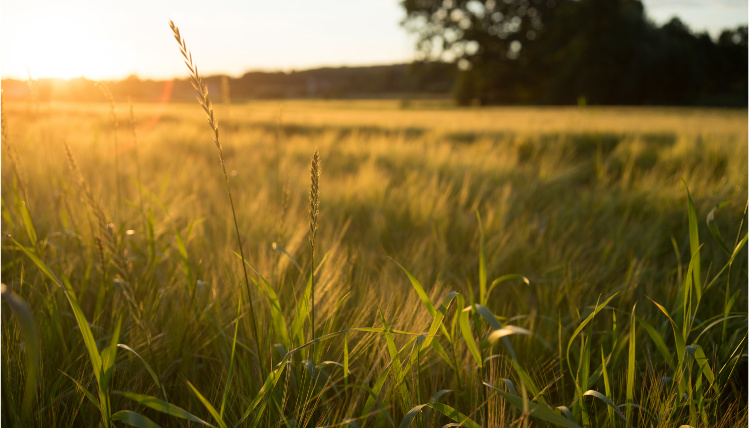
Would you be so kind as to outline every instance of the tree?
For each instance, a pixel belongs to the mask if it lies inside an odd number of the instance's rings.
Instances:
[[[672,104],[747,105],[747,30],[745,26],[723,32],[715,43],[707,33],[695,34],[677,17],[660,27],[649,21],[641,0],[403,0],[407,15],[402,24],[418,35],[417,50],[424,59],[435,58],[454,62],[459,70],[454,85],[454,96],[460,104],[511,104],[515,103],[572,104],[581,97],[594,104]]]
[[[403,24],[408,30],[418,35],[417,50],[424,59],[438,59],[455,62],[460,71],[455,86],[457,100],[463,104],[476,101],[482,104],[504,102],[520,102],[534,99],[536,93],[533,51],[532,47],[540,38],[556,7],[571,0],[404,0],[403,4],[407,15]]]

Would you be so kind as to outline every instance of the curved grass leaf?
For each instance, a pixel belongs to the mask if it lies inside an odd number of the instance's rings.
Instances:
[[[218,424],[220,428],[228,428],[228,427],[214,407],[197,389],[191,382],[187,381],[188,386],[209,412]]]
[[[555,408],[559,410],[560,410],[565,417],[569,420],[574,422],[574,417],[573,415],[567,406],[561,405],[563,406],[559,406]]]
[[[510,280],[517,279],[522,281],[527,285],[531,284],[528,278],[522,275],[518,274],[508,274],[500,277],[492,281],[487,291],[486,297],[487,301],[492,290],[501,283]]]
[[[287,346],[291,346],[290,337],[286,325],[286,321],[277,295],[269,283],[257,270],[252,264],[235,252],[234,254],[238,257],[243,260],[245,264],[251,268],[259,278],[263,286],[262,288],[267,297],[271,312],[274,330],[280,334],[282,343]],[[259,284],[252,278],[253,282],[257,285]]]
[[[128,346],[124,344],[118,344],[117,346],[122,349],[131,353],[134,355],[142,362],[154,381],[159,387],[162,392],[163,396],[166,397],[166,393],[164,388],[160,381],[160,380],[156,373],[148,363],[134,350]]]
[[[592,313],[587,316],[583,321],[575,330],[569,339],[566,351],[566,359],[569,371],[576,383],[576,389],[580,390],[581,387],[577,382],[577,378],[572,368],[569,355],[571,346],[574,340],[577,336],[585,327],[614,297],[618,295],[619,292],[616,292],[603,302],[604,303],[597,304]]]
[[[591,396],[597,398],[605,403],[609,408],[614,410],[627,424],[628,426],[632,426],[618,407],[606,396],[594,390],[587,390],[582,396]]]
[[[124,410],[114,413],[111,418],[112,421],[120,422],[126,424],[140,428],[157,428],[160,426],[148,418],[138,413],[133,411]]]
[[[668,313],[668,312],[664,307],[648,297],[658,308],[668,319],[671,323],[676,345],[677,349],[677,356],[679,364],[679,367],[681,367],[683,363],[685,350],[686,347],[683,335],[678,329],[676,324]]]
[[[636,316],[636,319],[640,326],[644,328],[655,345],[660,354],[663,356],[664,360],[669,366],[672,370],[674,368],[673,355],[669,349],[666,345],[664,340],[660,333],[651,325],[644,320]]]
[[[551,345],[539,336],[528,330],[520,327],[511,325],[508,325],[494,331],[488,336],[488,340],[493,343],[502,338],[512,335],[525,335],[530,336],[538,340],[545,347],[550,350],[552,350]]]
[[[475,361],[479,367],[483,367],[483,360],[472,333],[469,321],[469,316],[472,306],[466,307],[457,314],[459,327],[462,335]],[[458,299],[459,308],[463,306],[463,296],[459,294]]]
[[[166,402],[151,396],[121,391],[114,391],[114,393],[134,401],[142,405],[162,413],[172,416],[208,426],[213,427],[211,424],[193,415],[180,407]]]
[[[428,407],[438,411],[447,417],[458,423],[460,425],[470,428],[481,428],[478,424],[465,415],[450,406],[437,402],[433,402],[416,406],[409,411],[404,418],[398,428],[405,428],[409,426],[413,420],[424,407]]]
[[[89,399],[99,411],[100,407],[98,402],[91,392],[76,380],[67,374],[67,373],[60,371],[63,375],[67,377],[76,384],[76,385],[83,393],[85,397]]]
[[[576,423],[558,414],[553,410],[547,407],[538,404],[534,402],[527,402],[530,415],[534,417],[553,424],[569,428],[581,428]],[[523,407],[523,399],[520,397],[503,391],[497,388],[487,381],[483,381],[484,385],[490,388],[499,394],[515,407],[522,411]]]

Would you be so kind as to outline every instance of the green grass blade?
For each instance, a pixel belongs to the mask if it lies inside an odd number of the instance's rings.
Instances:
[[[495,330],[489,334],[488,339],[492,343],[511,335],[524,335],[532,337],[539,341],[543,346],[550,350],[553,349],[550,344],[541,337],[526,329],[516,326],[511,325],[507,325],[497,330]]]
[[[421,410],[425,407],[427,407],[427,404],[422,404],[414,407],[405,415],[403,419],[399,425],[399,428],[405,428],[409,427],[411,423],[416,417]]]
[[[148,418],[136,412],[125,410],[114,413],[110,420],[141,428],[157,428],[160,426]]]
[[[483,367],[483,359],[474,338],[471,330],[469,317],[472,307],[468,306],[457,313],[459,327],[462,335],[476,363],[479,367]],[[463,299],[461,294],[458,298],[459,309],[463,306]]]
[[[569,428],[582,428],[571,420],[558,414],[553,410],[545,406],[532,402],[528,402],[527,404],[531,416],[550,423]],[[523,407],[523,400],[521,397],[502,391],[486,381],[482,383],[493,390],[500,395],[516,408],[522,411]]]
[[[684,360],[685,349],[686,347],[683,335],[678,329],[676,324],[668,313],[668,311],[661,305],[651,299],[650,299],[658,308],[668,319],[671,323],[675,340],[677,351],[677,357],[679,365],[679,368],[681,368]]]
[[[606,360],[602,344],[601,346],[601,360],[602,374],[604,382],[604,388],[606,396],[613,396],[613,392],[612,392],[608,374]],[[609,417],[609,423],[611,427],[616,427],[615,420],[614,410],[621,412],[617,407],[613,408],[609,407],[607,410]]]
[[[644,320],[636,316],[636,319],[640,326],[645,329],[651,339],[655,345],[659,353],[663,356],[664,360],[669,366],[670,368],[674,369],[674,360],[673,355],[669,349],[666,345],[664,340],[660,333],[651,325]]]
[[[529,279],[523,275],[517,274],[508,274],[500,277],[492,281],[487,291],[486,298],[488,301],[489,296],[495,287],[502,283],[507,281],[516,279],[521,280],[524,284],[529,285],[530,283]]]
[[[429,407],[441,413],[447,417],[451,419],[457,423],[467,428],[481,428],[478,424],[465,415],[453,408],[445,404],[437,402],[425,404]]]
[[[133,393],[132,392],[114,391],[114,393],[134,401],[144,406],[165,414],[197,423],[208,426],[214,426],[193,415],[180,407],[166,402],[156,398],[156,397]]]
[[[258,272],[256,268],[245,259],[244,258],[244,263],[252,269],[260,279],[262,287],[266,294],[271,311],[271,315],[273,323],[274,330],[280,334],[282,343],[287,347],[291,347],[291,343],[286,321],[284,317],[282,308],[277,295],[267,280]],[[242,258],[236,251],[234,254],[241,259]]]
[[[297,344],[301,345],[301,344],[305,343],[304,336],[304,327],[305,323],[309,318],[309,302],[311,294],[311,278],[307,281],[307,285],[303,294],[301,302],[297,306],[295,316],[292,325],[291,335],[297,340]]]
[[[237,315],[235,319],[235,326],[233,338],[232,342],[232,346],[230,358],[230,363],[221,403],[220,410],[220,419],[223,419],[225,409],[232,377],[233,373],[235,352],[236,349],[239,321],[241,314],[241,303],[242,299],[240,298],[238,301],[237,311]]]
[[[385,333],[386,341],[389,354],[392,361],[392,367],[395,374],[395,386],[398,390],[405,405],[404,407],[407,408],[411,407],[410,395],[409,395],[404,381],[405,375],[393,337],[389,331],[389,327],[380,308],[378,308],[381,320]]]
[[[715,215],[717,211],[729,205],[731,201],[725,201],[718,204],[710,211],[706,217],[706,222],[709,230],[711,234],[716,241],[724,252],[729,256],[733,253],[728,249],[719,231],[715,222]]]
[[[636,306],[636,302],[633,306],[630,322],[628,359],[626,389],[626,403],[634,403],[634,384],[635,380],[636,344],[636,326],[635,322],[636,318],[635,314]],[[626,410],[626,415],[625,420],[630,421],[631,408],[628,406]]]
[[[38,239],[36,230],[32,219],[30,214],[24,201],[20,201],[19,206],[19,210],[28,236],[32,244],[32,245],[36,246]]]
[[[688,188],[685,183],[688,199],[689,236],[690,242],[690,251],[694,265],[693,273],[695,289],[697,296],[697,301],[700,302],[702,295],[701,270],[701,263],[699,251],[700,244],[699,240],[697,214]]]
[[[117,346],[122,349],[131,353],[137,357],[143,364],[151,376],[154,381],[162,392],[163,396],[166,397],[166,393],[164,388],[159,378],[156,373],[150,365],[134,350],[128,346],[123,344],[118,344]]]
[[[479,304],[486,306],[487,304],[486,300],[487,298],[487,284],[486,261],[484,239],[484,231],[480,215],[477,209],[476,214],[478,222],[480,238],[479,265],[479,289],[480,293]]]
[[[186,278],[191,289],[195,287],[196,285],[193,274],[189,259],[188,251],[185,243],[178,230],[176,228],[174,231],[176,237],[177,247],[183,266],[183,270]]]
[[[451,407],[441,403],[428,403],[426,404],[418,405],[410,410],[406,415],[399,426],[399,428],[407,428],[422,409],[426,407],[428,408],[434,409],[457,422],[453,423],[450,423],[442,427],[461,427],[480,428],[479,425],[463,414]]]
[[[235,426],[235,428],[241,425],[246,418],[255,411],[258,405],[262,401],[274,390],[276,385],[280,379],[286,366],[285,362],[286,357],[282,362],[278,364],[276,369],[271,371],[267,377],[265,382],[252,401],[243,415]],[[255,413],[263,413],[259,411]]]
[[[493,312],[487,308],[479,304],[474,305],[474,306],[478,314],[482,316],[489,324],[495,331],[500,331],[503,327],[501,323],[498,320]],[[517,359],[516,354],[514,349],[512,345],[509,340],[505,336],[501,336],[497,339],[501,339],[504,345],[507,349],[512,359]]]
[[[620,292],[616,292],[602,303],[596,305],[592,313],[587,317],[583,321],[576,329],[571,336],[568,342],[565,358],[567,362],[569,371],[574,380],[576,378],[575,373],[572,368],[569,356],[570,349],[572,344],[574,340],[577,336],[588,323]]]
[[[116,358],[117,348],[117,344],[119,340],[120,332],[122,321],[122,315],[120,315],[116,324],[114,333],[112,334],[110,346],[101,352],[102,361],[102,371],[100,389],[105,392],[108,392],[109,385],[113,372],[114,365]]]
[[[443,333],[447,334],[447,340],[450,341],[450,337],[443,325],[443,320],[446,315],[450,305],[455,297],[460,294],[455,292],[450,292],[444,299],[438,310],[435,312],[432,323],[429,328],[427,336],[422,344],[421,349],[423,351],[429,347],[436,334],[438,329],[442,328]]]
[[[228,427],[214,407],[198,390],[193,384],[188,381],[186,382],[192,391],[212,416],[218,424],[220,428],[228,428]]]
[[[613,401],[606,396],[594,390],[587,390],[582,396],[591,396],[596,398],[602,401],[607,405],[610,412],[616,412],[625,422],[628,426],[632,426],[628,420],[618,407],[613,403]],[[614,422],[612,421],[610,426],[615,427]],[[631,409],[628,405],[627,410]]]
[[[344,333],[344,357],[343,361],[344,381],[344,388],[348,388],[349,363],[349,356],[348,337],[348,333]]]
[[[419,281],[414,277],[401,265],[396,261],[391,258],[407,275],[414,289],[422,302],[429,312],[432,317],[436,317],[435,316],[436,311],[431,301],[425,292]]]
[[[720,392],[713,372],[704,351],[700,345],[695,344],[687,347],[687,353],[692,356],[699,368],[701,376],[703,374],[716,394],[720,394]]]
[[[40,345],[38,332],[31,311],[25,301],[16,295],[2,283],[1,288],[2,301],[8,304],[21,329],[22,335],[26,348],[24,353],[26,358],[26,374],[24,394],[21,408],[24,422],[29,423],[33,404],[36,398],[35,396],[36,384],[39,371],[39,355]]]
[[[77,387],[81,390],[86,398],[88,398],[91,403],[93,403],[97,410],[101,410],[98,400],[94,396],[91,392],[76,380],[70,376],[66,373],[61,371],[61,373],[75,383]]]

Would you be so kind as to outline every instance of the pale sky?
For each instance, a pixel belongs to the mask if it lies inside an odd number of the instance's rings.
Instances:
[[[225,73],[237,77],[249,70],[287,70],[326,66],[386,64],[413,60],[415,39],[398,24],[405,15],[399,0],[286,0],[282,1],[224,0],[211,2],[188,0],[132,0],[126,1],[92,0],[0,0],[0,76],[26,79],[28,70],[33,78],[86,76],[91,79],[119,79],[135,73],[142,78],[168,78],[187,75],[168,24],[170,18],[178,25],[203,75]],[[664,23],[676,14],[694,30],[707,30],[716,35],[722,28],[747,23],[747,2],[743,0],[644,0],[648,14],[656,23]]]

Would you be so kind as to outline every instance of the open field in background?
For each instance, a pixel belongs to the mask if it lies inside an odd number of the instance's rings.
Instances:
[[[132,124],[127,103],[116,104],[116,128],[108,104],[5,103],[2,122],[7,133],[2,162],[2,282],[29,306],[38,332],[40,369],[30,414],[22,412],[29,348],[17,316],[4,305],[2,341],[3,417],[40,426],[96,426],[105,411],[92,404],[99,390],[82,334],[65,293],[32,261],[34,256],[58,278],[66,278],[102,352],[114,340],[133,349],[154,369],[155,377],[136,356],[121,349],[116,355],[111,391],[104,394],[111,414],[128,408],[169,427],[186,422],[116,390],[157,397],[217,425],[237,423],[256,397],[262,397],[258,426],[382,426],[399,425],[409,410],[445,389],[439,400],[485,426],[545,426],[544,410],[566,405],[576,424],[598,426],[624,423],[603,400],[577,394],[594,389],[619,404],[633,402],[642,407],[621,407],[635,426],[745,426],[747,422],[747,250],[730,255],[746,234],[747,174],[747,110],[652,108],[511,108],[455,109],[436,101],[285,101],[215,107],[246,258],[278,295],[278,307],[262,285],[252,289],[264,356],[255,353],[232,216],[216,149],[199,105],[135,104]],[[499,322],[533,332],[490,341],[495,325],[474,306],[467,336],[454,298],[436,338],[445,355],[432,346],[415,353],[414,336],[354,331],[295,353],[272,392],[260,392],[271,360],[278,364],[286,352],[310,340],[303,295],[311,263],[308,241],[309,157],[317,147],[322,160],[316,282],[317,335],[357,327],[389,328],[412,333],[427,332],[435,319],[398,263],[418,279],[435,308],[451,290],[489,309]],[[689,265],[692,254],[686,184],[691,194],[699,230],[701,296],[697,299]],[[66,157],[65,141],[112,230],[104,238]],[[415,419],[412,426],[441,426],[451,421],[436,409]],[[717,203],[731,200],[712,217],[727,247],[725,251],[708,230],[706,219]],[[479,290],[510,272],[526,276],[528,285],[515,278],[501,283],[487,296]],[[243,300],[234,359],[232,347],[238,300]],[[222,413],[215,419],[187,381]],[[527,397],[525,418],[509,394]],[[482,221],[486,279],[481,273],[482,241],[477,213]],[[673,329],[668,317],[649,298],[663,306],[680,329]],[[480,386],[483,378],[502,391]]]

